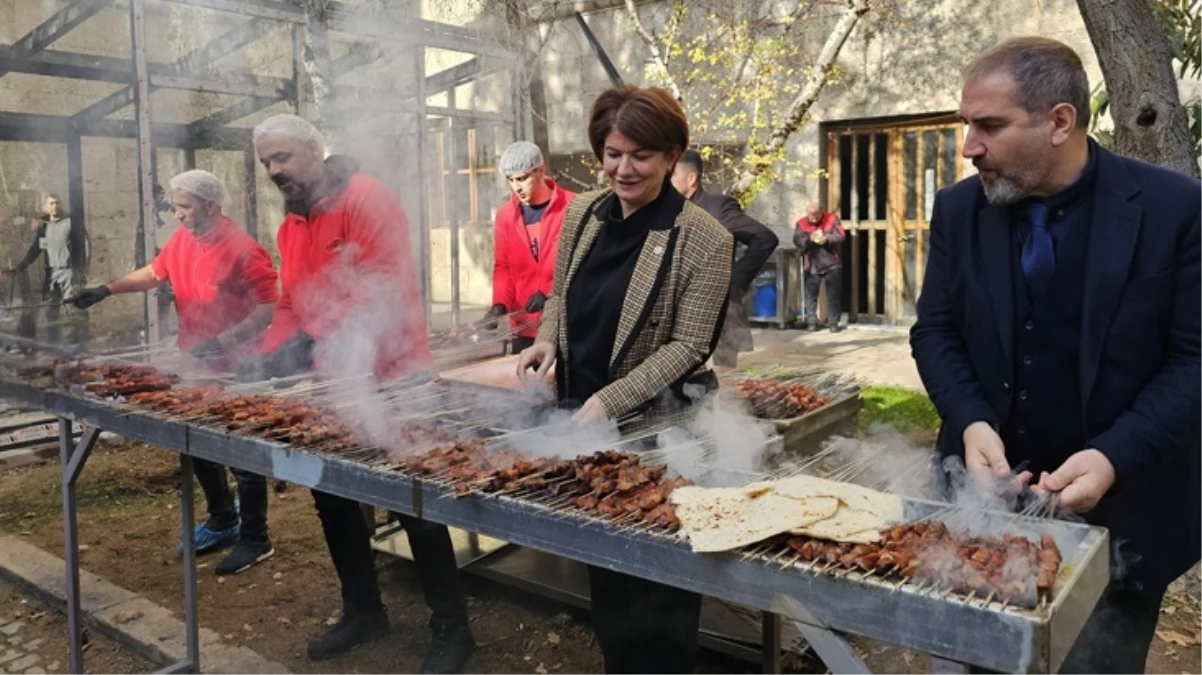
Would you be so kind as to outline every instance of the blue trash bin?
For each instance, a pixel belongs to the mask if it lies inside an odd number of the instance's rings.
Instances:
[[[775,272],[767,271],[759,274],[753,282],[754,291],[752,312],[753,318],[769,320],[775,317],[777,313],[777,293]]]

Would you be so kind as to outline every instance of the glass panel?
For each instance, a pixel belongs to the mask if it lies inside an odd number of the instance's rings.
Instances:
[[[957,143],[956,128],[945,129],[941,132],[942,144],[941,152],[942,160],[940,187],[946,187],[952,185],[957,181],[957,151],[956,147]]]
[[[875,175],[874,190],[874,202],[875,220],[887,220],[887,202],[889,181],[888,164],[888,147],[889,137],[887,133],[875,134],[874,153],[874,171]]]
[[[916,310],[915,306],[917,290],[917,270],[915,232],[912,230],[908,230],[904,239],[903,250],[903,291],[902,306],[903,316],[910,317],[916,316]]]
[[[923,220],[930,222],[935,195],[937,190],[936,173],[938,132],[934,130],[923,131],[923,196],[924,200],[923,213]]]
[[[904,136],[903,156],[904,184],[905,193],[904,198],[905,204],[904,219],[911,220],[918,218],[917,172],[917,144],[918,138],[916,132],[907,132]]]
[[[841,135],[838,140],[839,162],[839,216],[843,221],[852,219],[851,206],[851,198],[853,170],[852,161],[852,139],[850,135]]]
[[[871,220],[870,209],[871,203],[869,194],[870,176],[870,147],[871,137],[866,134],[856,135],[856,151],[855,172],[856,194],[856,219],[861,220]]]

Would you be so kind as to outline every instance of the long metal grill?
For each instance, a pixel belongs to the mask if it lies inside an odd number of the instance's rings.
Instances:
[[[568,475],[553,475],[493,489],[446,471],[422,472],[413,459],[453,439],[476,444],[485,456],[512,454],[533,436],[555,437],[555,422],[530,411],[533,401],[469,391],[417,377],[377,387],[364,376],[318,382],[299,377],[265,384],[238,384],[225,377],[201,376],[151,348],[76,360],[29,366],[37,354],[24,345],[9,350],[3,391],[124,434],[225,463],[477,531],[682,586],[735,602],[786,613],[796,620],[856,632],[958,660],[1000,669],[1049,669],[1058,664],[1084,620],[1080,607],[1091,606],[1106,581],[1106,534],[1090,528],[1026,515],[989,514],[983,518],[990,529],[1051,535],[1066,556],[1052,596],[1035,608],[1018,607],[994,595],[964,593],[927,581],[910,581],[891,570],[859,569],[822,560],[807,560],[782,537],[722,557],[691,554],[670,523],[644,519],[642,510],[605,517],[580,506],[580,493],[563,494],[554,487],[573,483]],[[375,430],[345,422],[357,433],[335,442],[306,443],[288,425],[245,423],[209,408],[190,414],[173,414],[120,400],[98,400],[78,385],[63,386],[67,369],[134,360],[154,360],[161,369],[178,365],[185,386],[225,385],[212,401],[249,397],[265,402],[290,401],[327,410],[338,420],[387,420]],[[697,481],[737,484],[803,472],[885,488],[910,483],[926,470],[920,463],[887,478],[872,475],[872,456],[848,457],[833,446],[807,460],[788,462],[769,472],[737,472],[708,461],[704,440],[688,440],[645,452],[646,443],[670,429],[654,425],[627,439],[598,439],[561,454],[582,457],[606,451],[639,457],[639,466],[650,467],[686,455],[696,459]],[[908,520],[956,519],[960,514],[947,505],[909,498],[906,505]],[[962,626],[992,627],[992,638],[973,642],[955,637],[959,630],[922,631],[923,616]],[[846,611],[867,602],[887,617],[910,611],[915,623],[873,620]],[[303,477],[298,467],[307,461],[312,470]],[[1054,620],[1067,607],[1072,620]],[[544,456],[542,469],[556,464]]]

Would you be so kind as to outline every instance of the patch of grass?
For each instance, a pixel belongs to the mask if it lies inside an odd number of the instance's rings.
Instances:
[[[940,421],[935,408],[929,398],[924,393],[893,387],[874,386],[866,388],[862,391],[863,407],[859,414],[859,425],[862,431],[880,425],[889,426],[904,434],[909,434],[925,432],[933,435],[939,429]]]

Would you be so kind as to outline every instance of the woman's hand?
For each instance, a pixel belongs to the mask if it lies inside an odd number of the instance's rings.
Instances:
[[[588,399],[584,405],[573,416],[573,421],[579,424],[585,425],[599,423],[608,421],[609,416],[602,401],[595,395]]]
[[[531,386],[535,384],[545,384],[547,374],[556,361],[556,348],[554,344],[546,342],[539,342],[522,351],[519,356],[517,368],[517,375],[524,386]],[[529,374],[531,369],[535,370],[534,375]]]

